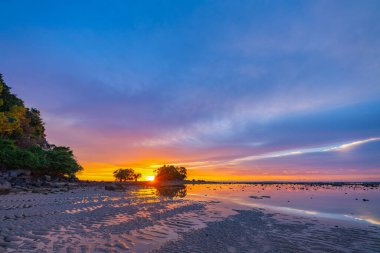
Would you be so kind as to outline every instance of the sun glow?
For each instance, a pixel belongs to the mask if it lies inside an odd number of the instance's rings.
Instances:
[[[156,176],[146,176],[146,180],[149,181],[154,181],[155,177]]]

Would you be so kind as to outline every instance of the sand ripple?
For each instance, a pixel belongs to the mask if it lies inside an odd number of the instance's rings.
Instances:
[[[185,231],[200,225],[189,221],[198,212],[203,211],[204,205],[190,201],[165,199],[159,199],[152,189],[145,190],[139,195],[136,191],[118,192],[105,191],[95,188],[78,189],[73,192],[47,195],[39,194],[10,195],[2,196],[0,200],[0,251],[11,252],[136,252],[147,251],[161,245],[163,241],[177,238],[179,231]]]

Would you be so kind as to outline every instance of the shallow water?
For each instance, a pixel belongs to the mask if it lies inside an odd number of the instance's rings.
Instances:
[[[214,200],[222,202],[224,206],[236,209],[258,207],[273,211],[312,217],[320,217],[335,220],[343,220],[349,222],[361,223],[362,222],[376,225],[380,225],[380,188],[376,187],[365,187],[361,185],[345,185],[341,186],[325,185],[267,184],[260,185],[252,184],[206,184],[204,185],[188,185],[186,188],[187,192],[186,199],[197,200]]]

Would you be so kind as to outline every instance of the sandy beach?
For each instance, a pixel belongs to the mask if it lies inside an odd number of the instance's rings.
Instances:
[[[106,191],[103,186],[89,186],[52,194],[30,193],[13,193],[0,196],[0,252],[380,252],[380,230],[378,202],[379,188],[356,186],[334,187],[328,186],[272,185],[205,185],[174,187],[160,187],[132,186],[126,191]],[[341,206],[335,211],[326,207],[316,210],[326,200],[332,207]],[[341,203],[325,199],[324,196],[331,196],[333,191]],[[363,201],[364,195],[369,201]],[[302,200],[304,196],[308,201]]]

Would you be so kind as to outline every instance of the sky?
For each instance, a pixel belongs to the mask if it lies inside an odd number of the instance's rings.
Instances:
[[[332,1],[232,1],[217,0],[213,1],[24,1],[0,1],[0,72],[14,93],[23,98],[27,106],[39,108],[46,123],[48,141],[58,145],[70,146],[85,170],[78,175],[81,179],[112,180],[112,172],[118,168],[131,167],[143,173],[143,179],[154,174],[155,169],[164,164],[174,164],[187,167],[189,179],[258,181],[265,180],[310,181],[380,181],[380,1]]]

